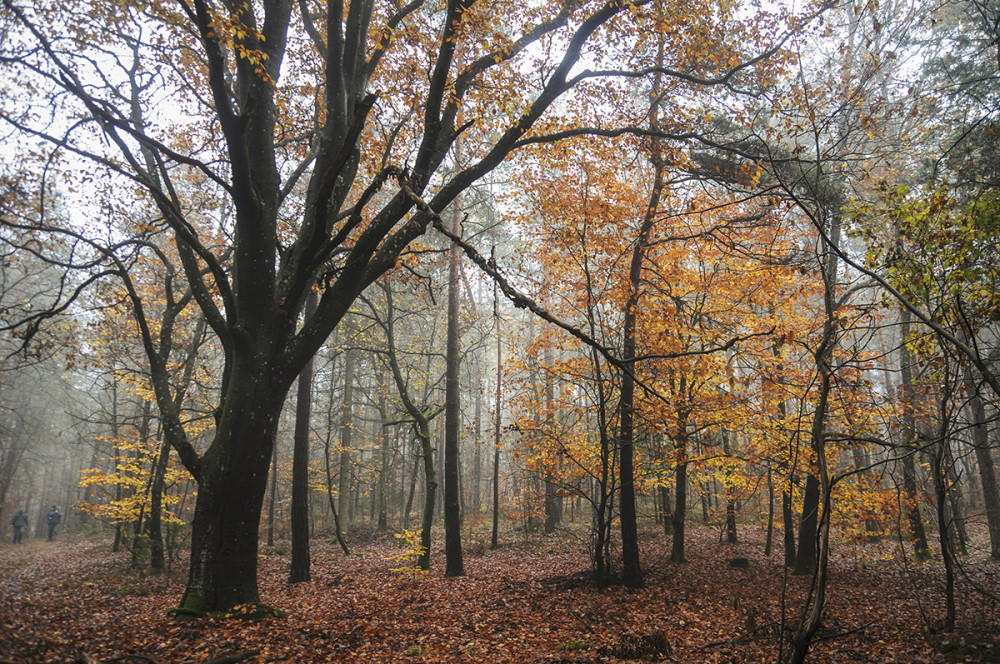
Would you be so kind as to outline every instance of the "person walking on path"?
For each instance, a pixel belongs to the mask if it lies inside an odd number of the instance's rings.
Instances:
[[[23,509],[20,509],[11,519],[10,523],[13,528],[13,543],[16,544],[22,543],[24,533],[28,525],[28,518]]]
[[[53,541],[57,535],[62,516],[57,506],[53,505],[51,509],[46,515],[46,519],[48,526],[48,540]]]

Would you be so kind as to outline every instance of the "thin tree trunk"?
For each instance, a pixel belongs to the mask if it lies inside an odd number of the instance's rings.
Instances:
[[[944,462],[947,474],[949,505],[950,509],[949,524],[954,528],[953,539],[957,553],[964,555],[968,554],[969,537],[966,525],[968,518],[968,513],[962,484],[959,479],[955,461],[951,448],[950,439],[943,442],[944,448]]]
[[[376,373],[376,390],[377,394],[376,409],[380,420],[375,427],[378,437],[376,447],[379,453],[379,459],[380,463],[377,484],[377,528],[381,531],[388,529],[388,480],[390,455],[386,428],[387,414],[385,383],[385,377],[382,369]]]
[[[164,543],[162,532],[162,500],[165,487],[165,478],[171,449],[168,441],[164,440],[161,443],[150,491],[150,512],[146,530],[149,539],[150,553],[150,568],[157,573],[165,570],[166,566]]]
[[[384,325],[389,366],[401,400],[407,412],[412,417],[415,436],[420,447],[418,460],[423,462],[425,487],[420,536],[421,549],[417,564],[420,569],[426,570],[430,568],[431,531],[433,524],[437,483],[434,460],[430,422],[444,409],[431,406],[419,407],[412,401],[397,359],[394,329],[394,313],[392,292],[388,284],[382,287],[386,297],[387,314]],[[411,501],[413,493],[411,484]],[[430,393],[425,391],[425,397]],[[410,509],[407,505],[407,515]]]
[[[314,360],[310,359],[299,373],[293,439],[293,461],[290,520],[291,524],[291,562],[289,583],[305,582],[311,580],[311,563],[309,537],[309,512],[310,508],[308,479],[309,457],[309,438],[311,419]],[[304,319],[309,319],[315,312],[318,296],[315,290],[309,292],[304,308]]]
[[[790,488],[785,489],[785,482],[783,482],[781,494],[782,503],[783,540],[784,558],[785,567],[791,569],[795,567],[796,546],[795,529],[795,524],[792,500],[792,494]]]
[[[951,458],[948,435],[950,426],[949,404],[952,397],[952,383],[947,360],[944,365],[944,376],[941,382],[943,392],[938,396],[939,406],[938,418],[939,424],[936,445],[931,458],[937,522],[939,539],[946,577],[945,597],[946,613],[942,628],[945,633],[954,632],[956,619],[955,570],[957,564],[955,559],[956,543],[953,536],[956,531],[949,508]]]
[[[642,268],[663,189],[665,166],[659,147],[654,143],[650,155],[654,170],[652,187],[640,229],[632,253],[629,271],[629,295],[624,307],[622,360],[625,368],[622,373],[619,424],[620,521],[622,542],[623,582],[628,587],[641,587],[643,583],[640,565],[637,525],[634,468],[634,409],[635,373],[639,367],[635,363],[637,340],[637,312],[641,295]],[[662,75],[658,72],[654,76],[650,112],[650,124],[654,131],[659,128],[659,110]],[[662,66],[664,58],[664,45],[662,35],[657,46],[657,63]],[[662,7],[657,6],[658,11],[662,12]]]
[[[482,414],[483,390],[477,389],[475,393],[475,441],[472,480],[472,509],[476,519],[479,518],[482,505],[481,487],[482,483]],[[475,385],[482,385],[484,381],[482,369],[482,353],[485,353],[485,348],[477,357],[476,368],[477,366]]]
[[[267,546],[274,546],[274,527],[276,512],[277,479],[278,473],[278,445],[274,444],[272,450],[270,480],[270,496],[267,523]]]
[[[493,304],[494,308],[494,319],[496,338],[496,363],[497,367],[496,380],[496,390],[494,424],[494,445],[492,491],[492,511],[491,550],[498,549],[499,509],[499,470],[501,439],[502,391],[502,349],[499,310],[498,287],[494,280]],[[495,260],[495,248],[492,256]]]
[[[781,501],[783,536],[784,565],[786,569],[794,569],[796,552],[795,525],[792,504],[792,489],[795,477],[794,470],[788,459],[780,458],[779,466],[788,476],[781,478]],[[787,416],[787,401],[783,398],[777,402],[778,414],[781,422],[785,423]],[[776,382],[779,386],[784,384],[784,363],[779,363],[776,368]],[[781,356],[777,341],[772,347],[772,351],[775,357]]]
[[[351,504],[350,504],[352,484],[352,460],[353,416],[354,406],[353,401],[357,350],[349,349],[346,354],[344,374],[344,386],[341,413],[339,470],[338,493],[338,510],[341,522],[341,532],[346,533],[349,527]]]
[[[668,537],[673,536],[673,510],[671,507],[671,498],[669,488],[664,485],[659,487],[662,507],[662,522],[664,535]]]
[[[910,329],[911,315],[908,309],[901,307],[900,314],[900,325],[901,337],[899,355],[901,384],[900,386],[903,403],[902,432],[904,487],[906,502],[906,511],[910,529],[910,536],[914,546],[914,557],[917,562],[924,562],[930,560],[931,556],[922,520],[918,492],[915,458],[916,452],[916,424],[914,412],[915,397],[913,388],[912,359],[907,343]]]
[[[985,408],[972,367],[967,367],[965,373],[964,379],[968,400],[968,405],[972,427],[972,442],[979,468],[979,474],[990,540],[990,557],[994,560],[1000,561],[1000,485],[997,480],[997,473],[991,452]]]
[[[543,349],[543,356],[545,368],[544,385],[545,411],[544,423],[546,444],[551,445],[556,444],[554,391],[553,368],[554,361],[551,345],[547,342]],[[554,533],[559,523],[559,514],[557,504],[557,495],[555,478],[558,469],[553,467],[557,463],[555,458],[549,458],[547,454],[544,469],[544,510],[545,514],[544,531],[548,535]]]
[[[345,555],[350,555],[341,526],[340,520],[338,514],[337,502],[334,498],[333,487],[333,480],[331,458],[331,437],[328,435],[325,441],[325,448],[324,452],[328,503],[334,520],[336,538]]]
[[[404,529],[409,529],[410,516],[416,488],[422,454],[418,451],[415,455],[414,462],[409,489],[404,509],[403,520]]]
[[[772,474],[772,470],[768,466],[767,473],[768,507],[768,512],[764,553],[767,558],[771,556],[773,545],[774,509],[774,487]]]
[[[150,479],[145,488],[144,494],[139,502],[139,510],[133,525],[133,542],[131,554],[131,564],[134,569],[141,565],[140,557],[144,554],[148,555],[148,534],[144,532],[145,528],[146,498],[151,492],[152,486],[155,482],[157,459],[151,465],[149,475]],[[152,420],[152,411],[153,405],[152,401],[144,401],[142,405],[137,435],[143,445],[147,444],[150,438],[150,428]],[[140,453],[137,449],[135,460],[137,466],[141,464]],[[138,489],[133,489],[133,495],[138,494]]]
[[[677,563],[686,562],[685,553],[685,525],[687,506],[687,448],[686,421],[679,426],[679,432],[675,442],[675,501],[672,525],[673,534],[670,561]]]
[[[461,252],[458,244],[452,243],[449,252],[449,270],[447,327],[444,467],[444,506],[446,570],[445,577],[464,576],[461,536],[461,500],[459,478],[460,432],[461,407],[460,396],[460,290]],[[463,199],[460,193],[454,201],[452,211],[452,233],[456,236],[462,236],[461,221]],[[462,142],[460,138],[455,140],[455,160],[457,169],[462,161]]]
[[[730,484],[732,470],[726,470],[726,480],[723,485],[726,501],[726,519],[725,523],[726,539],[729,544],[735,544],[739,542],[737,530],[736,515],[736,500],[734,491]],[[722,434],[723,442],[723,449],[727,457],[732,455],[732,452],[729,441],[729,432],[723,428]]]

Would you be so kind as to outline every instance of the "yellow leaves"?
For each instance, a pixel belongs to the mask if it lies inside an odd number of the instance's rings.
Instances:
[[[386,559],[395,563],[400,563],[399,567],[391,567],[390,571],[402,573],[412,582],[422,574],[426,574],[428,570],[421,569],[419,565],[420,557],[426,553],[426,548],[422,545],[420,540],[421,534],[419,530],[404,529],[403,533],[397,533],[393,536],[405,544],[405,549],[398,553],[386,557]]]

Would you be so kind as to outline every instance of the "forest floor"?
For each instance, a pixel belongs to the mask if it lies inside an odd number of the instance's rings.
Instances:
[[[255,620],[215,617],[178,624],[167,614],[183,594],[183,560],[167,575],[149,576],[130,570],[128,554],[111,554],[108,541],[77,538],[0,545],[0,661],[21,664],[82,662],[168,664],[219,662],[443,662],[580,663],[647,661],[713,663],[778,661],[780,634],[788,634],[800,613],[811,580],[784,574],[779,548],[768,558],[763,557],[763,532],[745,528],[741,545],[721,544],[716,529],[690,528],[686,564],[669,564],[669,540],[646,533],[641,542],[646,588],[595,587],[584,580],[589,564],[583,531],[508,542],[498,550],[465,556],[466,577],[443,578],[443,553],[436,551],[432,570],[411,580],[390,557],[402,551],[399,541],[387,535],[344,556],[336,545],[313,541],[311,583],[287,584],[290,555],[278,547],[262,549],[259,571],[262,600],[287,612],[286,617]],[[973,582],[1000,596],[1000,564],[987,562],[984,549],[975,549],[961,561],[970,578],[959,581],[958,632],[942,635],[934,629],[944,615],[944,575],[942,565],[933,562],[915,570],[901,559],[893,545],[839,543],[832,564],[828,609],[810,662],[1000,662],[1000,604],[973,589]],[[728,567],[727,559],[748,558],[749,569]]]

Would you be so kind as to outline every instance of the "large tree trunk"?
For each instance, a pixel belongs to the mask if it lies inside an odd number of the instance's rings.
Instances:
[[[248,375],[234,372],[234,383],[241,377],[246,379],[233,407],[226,409],[219,423],[215,440],[202,459],[192,532],[191,557],[187,587],[179,611],[199,615],[209,611],[228,608],[241,604],[259,604],[257,580],[258,532],[277,422],[288,386],[270,386],[268,375]],[[250,407],[241,408],[235,405],[246,404]]]

